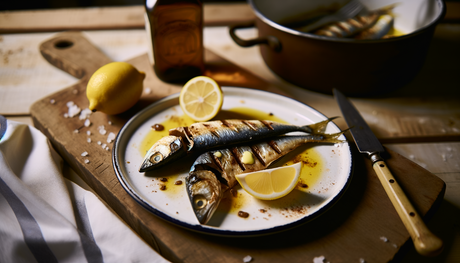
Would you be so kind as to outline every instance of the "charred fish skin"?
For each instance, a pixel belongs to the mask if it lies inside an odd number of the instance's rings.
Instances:
[[[180,127],[169,131],[170,135],[181,137],[188,145],[188,152],[202,152],[237,144],[245,143],[254,140],[260,140],[285,134],[291,132],[302,132],[312,134],[323,134],[329,122],[336,118],[334,117],[320,122],[308,125],[302,126],[293,125],[264,120],[223,120],[197,123],[193,124],[188,127]]]
[[[222,198],[224,192],[237,184],[236,175],[243,173],[247,173],[265,169],[275,161],[284,156],[298,147],[307,143],[341,143],[345,141],[338,139],[345,132],[340,132],[333,134],[315,135],[280,136],[268,141],[260,142],[244,146],[239,146],[211,151],[203,154],[198,157],[192,166],[189,174],[186,179],[186,186],[193,209],[197,217],[200,222],[208,222],[213,215],[209,211],[214,212],[217,207],[201,208],[197,211],[194,202],[196,193],[191,193],[189,185],[198,172],[208,171],[207,175],[215,175],[216,181],[221,183],[221,193],[219,198]],[[245,162],[243,156],[247,151],[254,156],[254,162]],[[214,204],[219,204],[221,200],[208,200],[204,203]],[[212,188],[200,191],[204,192],[212,192]],[[202,214],[201,210],[208,211]],[[210,217],[203,217],[205,215]]]
[[[381,15],[376,23],[371,27],[367,30],[360,32],[356,37],[355,35],[355,39],[377,39],[386,38],[389,36],[386,36],[390,30],[393,26],[394,22],[394,17],[390,15]]]
[[[388,6],[362,14],[358,14],[356,17],[350,18],[345,21],[339,21],[323,27],[317,30],[313,33],[317,35],[324,36],[340,38],[344,38],[351,37],[355,35],[365,31],[373,27],[380,19],[381,15],[387,15],[391,17],[393,16],[391,13],[394,8],[397,4],[393,4]],[[372,33],[376,39],[377,35],[382,35],[382,31],[387,27],[386,24],[383,28],[382,26],[372,30],[380,32],[374,32]],[[361,36],[357,39],[366,39],[366,37]],[[364,36],[372,34],[371,33],[365,33]],[[389,18],[385,18],[383,22]]]
[[[165,136],[155,143],[149,150],[145,156],[141,165],[138,172],[145,172],[154,168],[158,168],[170,162],[178,159],[186,155],[186,150],[185,145],[181,137],[171,136]]]
[[[169,139],[163,138],[153,145],[147,153],[139,170],[141,172],[152,170],[163,166],[187,154],[207,152],[214,149],[232,146],[238,144],[242,144],[257,140],[262,140],[285,134],[291,132],[302,132],[312,134],[323,134],[325,131],[329,122],[337,117],[333,117],[317,123],[301,126],[280,123],[272,121],[262,120],[224,120],[196,123],[189,126],[176,128],[169,131]],[[168,147],[164,148],[167,144],[172,149],[175,138],[181,138],[180,144],[180,149],[168,152]],[[157,161],[153,159],[160,151],[162,157]]]

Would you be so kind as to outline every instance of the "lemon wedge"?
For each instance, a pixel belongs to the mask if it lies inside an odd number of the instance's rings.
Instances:
[[[219,85],[211,78],[204,76],[199,76],[189,80],[184,86],[181,91],[179,99],[180,105],[185,114],[196,121],[207,121],[215,117],[219,112],[223,103],[223,94]]]
[[[245,191],[256,198],[264,200],[274,200],[285,196],[293,190],[297,184],[300,177],[300,173],[302,164],[299,162],[289,166],[284,166],[255,172],[239,174],[235,177]]]
[[[124,62],[112,62],[103,66],[93,73],[87,84],[86,94],[89,101],[89,109],[93,111],[99,111],[111,115],[115,115],[124,112],[136,104],[140,98],[143,90],[143,81],[145,77],[145,73],[136,69],[135,67],[128,63]]]

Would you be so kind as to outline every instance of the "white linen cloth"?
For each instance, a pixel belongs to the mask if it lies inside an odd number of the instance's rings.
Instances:
[[[39,131],[33,127],[6,119],[0,116],[2,123],[0,130],[0,263],[17,262],[147,262],[152,263],[168,262],[138,236],[91,192],[62,176],[63,161],[50,145],[46,137]],[[4,133],[2,138],[2,129]]]

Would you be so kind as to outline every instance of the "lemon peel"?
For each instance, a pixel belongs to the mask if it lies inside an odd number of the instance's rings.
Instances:
[[[199,76],[189,80],[182,88],[179,98],[180,105],[185,114],[196,121],[207,121],[215,117],[220,112],[223,102],[223,95],[220,85],[211,78],[204,76]]]
[[[145,73],[136,69],[135,67],[128,63],[124,62],[112,62],[103,66],[93,73],[87,85],[86,94],[89,101],[89,109],[92,111],[100,111],[110,115],[120,114],[135,105],[140,98],[143,88],[143,81],[145,77]]]
[[[237,175],[236,178],[244,190],[249,194],[258,199],[265,200],[273,200],[278,199],[287,195],[294,189],[298,182],[301,174],[301,161],[292,165],[263,170],[249,173],[245,173]]]

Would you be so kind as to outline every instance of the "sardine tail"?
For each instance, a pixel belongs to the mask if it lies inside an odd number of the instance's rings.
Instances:
[[[346,130],[336,133],[332,134],[323,134],[324,142],[331,143],[341,143],[346,142],[346,138],[344,141],[338,138],[350,129],[346,129]]]
[[[332,117],[320,122],[313,124],[305,126],[306,132],[310,133],[311,134],[324,134],[325,131],[329,122],[339,117],[335,116],[337,117]]]

